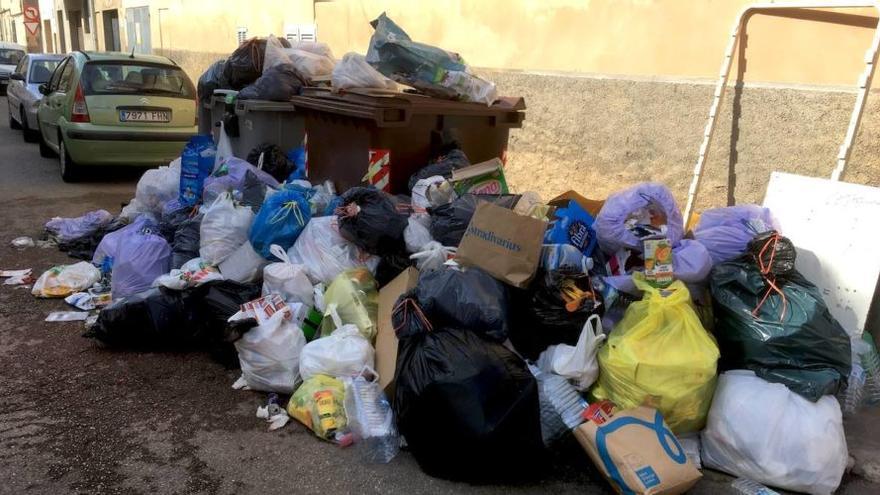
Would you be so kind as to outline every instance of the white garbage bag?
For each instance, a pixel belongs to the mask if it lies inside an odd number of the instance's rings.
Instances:
[[[263,278],[262,295],[278,294],[287,302],[299,302],[310,306],[314,306],[314,292],[313,287],[307,275],[305,266],[300,264],[294,264],[281,246],[274,244],[270,246],[270,253],[282,261],[269,264],[263,269]]]
[[[726,372],[719,377],[706,428],[701,435],[701,457],[705,466],[783,489],[819,495],[831,494],[839,485],[848,461],[848,453],[839,403],[832,395],[826,395],[814,403],[791,391],[785,385],[768,382],[756,376],[752,371],[736,370]]]
[[[300,358],[300,374],[304,380],[318,374],[324,374],[340,378],[358,375],[365,367],[374,368],[374,349],[368,340],[362,336],[357,326],[350,324],[340,326],[328,336],[316,339],[306,345],[302,350]]]
[[[420,251],[413,253],[409,258],[415,262],[416,266],[420,272],[432,271],[442,269],[446,262],[456,254],[458,248],[444,246],[440,243],[432,240],[422,247]]]
[[[331,76],[336,63],[331,50],[326,43],[316,42],[298,42],[292,43],[290,48],[284,48],[274,35],[270,35],[267,40],[265,55],[263,63],[263,73],[273,66],[284,64],[292,64],[300,75],[310,80],[317,78]]]
[[[246,241],[229,256],[219,263],[218,268],[223,276],[227,279],[242,283],[249,283],[258,281],[262,272],[268,261],[255,251],[250,242]]]
[[[267,320],[246,332],[235,344],[239,357],[243,379],[252,390],[289,394],[294,391],[300,380],[299,373],[300,355],[306,343],[305,335],[292,319],[284,318],[290,314],[285,311],[278,311]],[[233,316],[230,321],[244,317],[241,312]]]
[[[177,158],[168,165],[148,170],[142,175],[137,184],[135,198],[140,208],[157,213],[161,213],[166,203],[177,198],[179,193],[180,170],[181,172],[180,158]]]
[[[412,253],[416,253],[424,250],[425,246],[434,240],[430,232],[431,219],[429,214],[425,213],[412,213],[408,219],[408,224],[404,231],[404,238],[407,252]]]
[[[305,265],[309,277],[315,283],[329,284],[342,272],[349,269],[359,267],[366,267],[374,274],[379,262],[379,257],[371,255],[342,237],[339,231],[337,218],[333,215],[313,218],[309,222],[288,252],[289,257],[292,263]]]
[[[200,257],[206,262],[215,266],[228,257],[248,240],[248,233],[254,218],[252,210],[248,207],[235,205],[231,195],[227,193],[219,196],[206,211],[200,226]]]
[[[85,291],[100,280],[100,271],[91,263],[84,261],[69,265],[59,265],[49,269],[40,276],[32,287],[32,295],[39,297],[65,297],[77,292]]]
[[[561,344],[548,347],[539,357],[538,366],[542,371],[552,372],[567,378],[572,381],[578,390],[585,391],[595,382],[599,374],[599,368],[597,356],[600,345],[605,341],[600,317],[596,315],[591,315],[584,325],[576,346]]]
[[[333,90],[336,91],[354,88],[368,88],[385,89],[393,91],[397,89],[396,83],[379,72],[367,63],[363,55],[353,52],[349,52],[344,55],[341,61],[337,63],[332,72],[331,83]]]

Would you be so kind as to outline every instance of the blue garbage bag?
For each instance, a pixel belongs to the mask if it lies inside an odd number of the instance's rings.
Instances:
[[[311,208],[306,195],[300,190],[286,187],[268,197],[263,204],[251,227],[249,239],[255,251],[267,259],[277,260],[270,252],[271,245],[276,244],[287,250],[292,246],[304,228],[311,218]]]
[[[288,182],[296,180],[307,180],[306,159],[306,151],[304,145],[299,145],[286,153],[287,159],[295,165],[293,170],[287,179]]]

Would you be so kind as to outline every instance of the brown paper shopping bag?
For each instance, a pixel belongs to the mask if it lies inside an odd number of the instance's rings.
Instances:
[[[482,269],[496,278],[513,286],[522,288],[526,287],[534,276],[539,264],[544,234],[546,230],[546,222],[518,214],[508,209],[484,201],[480,201],[458,249],[456,260],[464,266],[473,266]]]

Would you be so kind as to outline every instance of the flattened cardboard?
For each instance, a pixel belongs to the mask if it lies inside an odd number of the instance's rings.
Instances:
[[[390,282],[380,289],[378,303],[378,332],[376,337],[375,354],[376,371],[379,375],[379,384],[390,400],[393,400],[394,384],[394,376],[397,356],[398,342],[391,319],[392,311],[400,295],[412,288],[417,284],[419,273],[416,268],[409,267]]]
[[[588,420],[574,430],[575,437],[617,493],[632,493],[650,495],[676,495],[688,491],[702,476],[688,458],[682,446],[655,409],[643,407],[618,412],[602,426]]]
[[[548,203],[549,205],[557,207],[565,207],[570,200],[574,200],[592,216],[595,218],[598,214],[604,204],[604,200],[592,200],[587,198],[573,190],[570,190],[552,199]]]

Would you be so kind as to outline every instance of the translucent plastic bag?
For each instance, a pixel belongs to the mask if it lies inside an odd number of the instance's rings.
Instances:
[[[439,270],[443,269],[446,262],[456,254],[458,248],[447,247],[435,241],[431,241],[423,246],[421,251],[416,252],[410,255],[410,259],[415,261],[416,265],[420,272]]]
[[[848,453],[839,403],[832,395],[826,395],[814,403],[787,389],[784,385],[766,382],[750,371],[734,370],[721,374],[705,428],[701,435],[702,442],[701,455],[704,466],[787,490],[822,495],[833,493],[838,487],[847,465]]]
[[[290,319],[286,319],[288,312],[278,311],[267,320],[248,330],[235,344],[239,357],[243,377],[251,389],[263,391],[289,394],[294,391],[299,380],[300,355],[306,343],[305,337],[301,329]],[[241,312],[231,317],[230,322],[240,318]]]
[[[248,240],[248,233],[253,221],[254,215],[250,208],[235,205],[230,194],[225,194],[218,197],[206,211],[200,226],[200,256],[204,261],[213,265],[217,265]]]
[[[259,281],[263,269],[269,262],[252,248],[250,242],[246,241],[230,255],[218,264],[217,267],[226,279],[232,280],[243,283],[250,283]]]
[[[90,263],[83,261],[70,265],[58,265],[44,272],[33,285],[32,294],[38,297],[65,297],[77,292],[86,290],[100,280],[100,271]]]
[[[320,438],[332,440],[337,432],[341,432],[346,428],[347,420],[344,407],[345,395],[345,387],[342,381],[326,375],[317,375],[305,380],[291,397],[287,407],[288,414],[302,423],[309,428]]]
[[[284,250],[289,249],[294,243],[311,218],[311,208],[305,195],[296,189],[284,188],[266,199],[255,218],[250,229],[249,239],[255,250],[268,259],[273,260],[271,246],[277,245]]]
[[[141,210],[160,213],[164,205],[169,201],[178,198],[181,172],[181,159],[177,158],[168,165],[148,170],[141,176],[136,187],[135,198]]]
[[[350,52],[345,54],[339,63],[337,63],[332,72],[331,83],[334,91],[356,88],[372,88],[379,89],[396,90],[398,85],[383,75],[367,63],[363,55],[354,52]]]
[[[682,282],[676,281],[666,289],[655,289],[637,274],[634,278],[637,287],[645,293],[644,298],[630,305],[598,354],[600,374],[592,393],[597,399],[609,399],[624,410],[644,404],[659,409],[675,434],[700,430],[704,424],[715,387],[719,351],[714,339],[703,327],[690,302],[689,292]]]
[[[615,193],[608,197],[599,213],[593,226],[598,238],[600,247],[607,253],[614,253],[622,249],[628,249],[643,252],[643,239],[662,237],[669,239],[673,246],[677,246],[684,235],[683,219],[673,195],[664,185],[655,183],[642,183],[628,189]]]
[[[304,380],[317,375],[323,374],[338,377],[349,377],[357,375],[366,367],[374,368],[374,351],[369,341],[364,338],[356,326],[349,324],[341,326],[329,335],[312,341],[305,345],[300,356],[299,371]]]
[[[313,282],[329,284],[342,272],[351,268],[364,267],[374,273],[380,261],[379,257],[370,255],[342,237],[339,231],[337,220],[335,216],[315,217],[306,225],[294,244],[288,251],[288,255],[293,263],[305,265],[308,271],[309,276]]]
[[[369,370],[372,374],[373,379],[369,380],[362,374],[353,379],[346,382],[345,403],[345,410],[349,427],[355,438],[356,447],[368,462],[379,463],[388,463],[399,451],[400,441],[390,403],[380,387],[375,372]]]
[[[45,224],[46,231],[56,238],[59,243],[66,243],[89,236],[113,221],[113,215],[105,210],[94,210],[86,213],[80,217],[68,218],[54,217]]]
[[[378,284],[370,271],[364,268],[356,268],[346,271],[337,276],[327,288],[324,294],[325,314],[321,326],[321,336],[328,336],[340,325],[354,324],[369,342],[373,341],[377,332],[378,304]],[[335,314],[340,318],[336,322]]]
[[[175,290],[180,290],[201,285],[208,282],[218,280],[223,280],[224,278],[216,267],[207,264],[199,258],[194,258],[183,264],[180,269],[173,269],[167,274],[157,277],[154,281],[153,286],[160,286]]]
[[[304,266],[292,263],[284,249],[277,245],[271,245],[271,254],[282,261],[269,264],[263,269],[263,281],[262,292],[263,296],[270,294],[278,294],[287,302],[299,302],[310,306],[314,306],[314,294],[313,287],[308,277]]]
[[[578,390],[585,391],[595,382],[599,374],[599,368],[597,357],[600,348],[606,337],[602,331],[601,319],[599,315],[591,315],[584,326],[576,346],[561,344],[548,347],[541,355],[538,361],[538,367],[545,370],[567,378],[573,382]]]
[[[276,36],[270,35],[267,40],[263,70],[263,75],[272,67],[288,63],[293,65],[298,73],[309,80],[331,76],[335,65],[331,49],[325,43],[309,42],[294,43],[290,48],[284,48]]]
[[[150,288],[156,278],[169,272],[171,263],[171,247],[164,238],[147,229],[131,232],[121,238],[113,264],[111,279],[111,292],[114,299],[126,297],[141,292]]]
[[[424,250],[427,245],[433,241],[430,230],[431,221],[430,216],[426,213],[412,213],[409,217],[407,226],[404,231],[404,239],[406,246],[407,252],[412,253],[417,253]]]
[[[693,233],[695,239],[706,247],[714,264],[720,263],[734,259],[745,253],[749,242],[757,235],[772,230],[779,230],[779,225],[769,209],[756,205],[739,205],[707,210],[700,214],[700,219]]]

